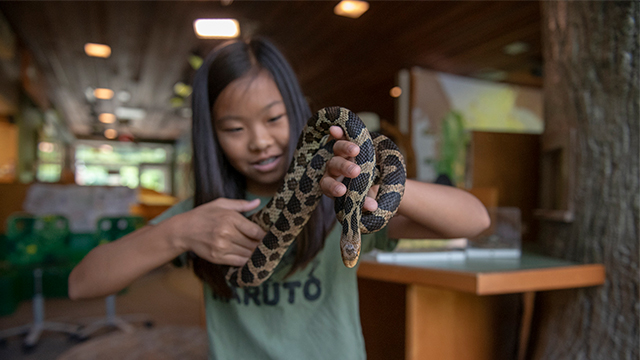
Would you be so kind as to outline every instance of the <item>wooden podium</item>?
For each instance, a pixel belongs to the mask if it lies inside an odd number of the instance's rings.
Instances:
[[[420,262],[412,263],[379,263],[371,257],[363,256],[358,272],[360,297],[360,311],[368,359],[466,359],[525,359],[536,292],[601,285],[605,280],[605,270],[602,264],[579,264],[552,258],[524,253],[520,259],[510,259]]]

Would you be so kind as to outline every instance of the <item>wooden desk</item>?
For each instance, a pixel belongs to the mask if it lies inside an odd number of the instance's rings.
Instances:
[[[389,264],[376,262],[372,257],[363,256],[358,272],[359,279],[361,316],[368,356],[369,360],[382,359],[524,359],[526,352],[534,306],[535,292],[601,285],[605,280],[605,270],[602,264],[578,264],[562,260],[524,253],[521,259],[445,261]]]

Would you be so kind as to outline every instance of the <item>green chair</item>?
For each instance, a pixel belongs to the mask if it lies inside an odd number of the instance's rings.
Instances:
[[[50,269],[54,269],[66,263],[65,256],[65,249],[69,234],[69,226],[68,221],[65,217],[57,215],[44,216],[16,215],[10,217],[7,221],[7,228],[6,241],[8,249],[7,261],[13,269],[30,271],[33,275],[34,290],[32,303],[34,319],[32,323],[0,332],[0,341],[12,336],[22,334],[27,334],[23,342],[23,350],[30,350],[36,345],[43,331],[50,331],[63,332],[74,336],[78,334],[79,325],[45,321],[45,313],[43,287],[43,271]]]
[[[136,315],[127,315],[123,317],[116,316],[116,294],[105,297],[106,313],[106,317],[100,319],[86,326],[79,331],[78,336],[79,340],[86,340],[94,333],[103,328],[115,328],[127,332],[132,332],[134,328],[131,324],[133,322],[140,322],[144,323],[146,327],[152,327],[153,323],[148,316],[140,314]],[[122,216],[120,217],[104,217],[99,219],[97,223],[96,238],[99,245],[114,241],[144,226],[145,222],[144,218],[136,216]]]

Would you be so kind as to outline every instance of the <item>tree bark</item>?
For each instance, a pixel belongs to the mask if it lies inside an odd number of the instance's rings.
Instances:
[[[639,252],[640,177],[639,160],[640,95],[639,90],[639,38],[640,2],[544,1],[542,5],[542,21],[545,80],[544,89],[546,132],[572,128],[576,130],[576,146],[570,157],[574,162],[574,186],[570,199],[573,203],[574,221],[570,223],[541,221],[538,243],[546,254],[575,261],[604,263],[607,271],[606,283],[599,287],[541,293],[537,300],[534,332],[529,353],[530,359],[639,359],[640,284],[638,268]]]

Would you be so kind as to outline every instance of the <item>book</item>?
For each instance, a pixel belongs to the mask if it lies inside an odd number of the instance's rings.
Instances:
[[[403,262],[436,261],[465,261],[465,249],[467,245],[467,239],[462,238],[460,239],[400,239],[395,249],[391,252],[375,251],[374,256],[377,261],[386,263]]]

